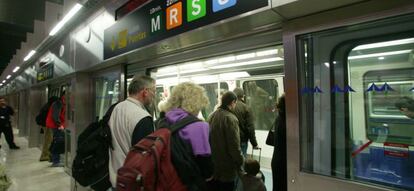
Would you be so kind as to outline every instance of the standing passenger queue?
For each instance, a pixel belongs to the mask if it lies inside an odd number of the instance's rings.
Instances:
[[[109,159],[108,170],[110,183],[105,190],[116,190],[120,191],[137,190],[170,190],[179,191],[192,190],[196,191],[213,190],[233,191],[231,190],[259,191],[266,190],[264,183],[264,177],[260,170],[260,163],[253,159],[246,160],[247,141],[250,139],[254,149],[260,149],[255,138],[253,117],[248,106],[243,103],[244,91],[239,88],[224,93],[219,100],[220,105],[208,118],[206,122],[197,118],[200,112],[209,104],[209,100],[203,87],[191,82],[180,83],[172,89],[171,95],[162,104],[163,117],[159,118],[154,125],[154,120],[149,109],[155,97],[155,80],[147,76],[137,76],[130,83],[128,89],[128,98],[120,103],[115,104],[108,123],[112,145],[109,151]],[[286,166],[286,162],[279,166]],[[88,185],[94,188],[93,184]]]

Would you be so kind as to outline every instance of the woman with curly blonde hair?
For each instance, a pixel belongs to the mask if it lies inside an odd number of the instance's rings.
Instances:
[[[173,88],[171,94],[168,98],[166,105],[166,110],[168,111],[172,109],[179,108],[180,108],[191,114],[195,116],[197,116],[200,111],[209,104],[209,101],[206,95],[204,88],[198,85],[191,82],[183,82],[185,83],[181,83]]]
[[[178,145],[185,145],[181,147],[186,148],[187,153],[191,153],[190,160],[186,160],[184,166],[189,169],[184,169],[182,165],[179,164],[180,159],[186,158],[186,156],[179,156],[175,153],[171,151],[173,164],[174,164],[182,182],[188,187],[188,190],[208,190],[207,186],[207,182],[211,180],[213,172],[212,171],[211,150],[209,142],[209,127],[208,123],[201,121],[196,121],[178,130],[179,141],[174,141],[174,134],[171,144],[172,149]],[[201,110],[209,104],[204,88],[196,84],[189,82],[184,82],[175,86],[167,100],[166,109],[165,121],[170,125],[174,124],[185,118],[190,117],[196,118],[196,117]],[[187,165],[192,162],[193,165]]]

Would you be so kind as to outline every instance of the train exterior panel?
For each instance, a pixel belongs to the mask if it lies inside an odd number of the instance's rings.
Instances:
[[[200,10],[199,14],[191,15],[191,8],[198,10],[186,1],[148,1],[132,10],[125,9],[133,1],[85,0],[80,2],[84,6],[79,16],[54,37],[46,37],[35,56],[21,66],[21,70],[15,74],[0,87],[0,94],[7,96],[11,104],[18,110],[16,122],[21,135],[28,138],[30,147],[42,147],[43,140],[39,127],[33,122],[38,110],[50,96],[66,93],[67,113],[65,168],[68,174],[76,151],[77,137],[88,124],[101,118],[109,106],[125,98],[127,85],[134,76],[140,74],[149,75],[157,80],[157,96],[151,110],[155,119],[158,115],[157,104],[167,98],[172,88],[180,82],[191,81],[203,86],[211,104],[198,115],[205,120],[218,104],[221,93],[238,87],[243,89],[246,95],[246,104],[250,106],[255,116],[256,137],[263,150],[261,164],[263,168],[270,172],[273,147],[265,145],[266,134],[272,128],[276,114],[275,105],[278,97],[285,93],[287,106],[287,144],[288,190],[389,190],[393,189],[414,190],[413,150],[414,142],[413,120],[403,114],[394,104],[402,97],[414,98],[413,31],[414,2],[407,0],[339,0],[334,2],[325,0],[233,0],[218,4],[215,0],[206,2],[205,12]],[[76,2],[65,0],[63,5],[47,4],[47,15],[66,14]],[[33,35],[46,36],[56,21],[49,18],[43,23],[37,23],[46,29]],[[13,69],[11,64],[2,75],[2,80]],[[73,189],[87,190],[72,182]],[[181,10],[181,17],[176,17],[173,10]]]

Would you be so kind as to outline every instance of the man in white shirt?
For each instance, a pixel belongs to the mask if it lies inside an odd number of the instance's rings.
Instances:
[[[132,80],[128,88],[129,95],[127,99],[120,103],[114,108],[109,121],[109,125],[111,129],[112,137],[112,141],[114,149],[109,151],[109,170],[110,180],[113,188],[117,187],[116,186],[117,171],[122,166],[127,155],[131,147],[140,141],[140,140],[154,131],[153,119],[152,118],[146,107],[147,107],[152,103],[155,96],[155,80],[148,76],[138,76]]]

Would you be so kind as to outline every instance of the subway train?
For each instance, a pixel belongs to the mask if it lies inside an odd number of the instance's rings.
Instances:
[[[29,147],[41,147],[44,142],[34,119],[37,113],[48,97],[60,95],[64,91],[66,95],[65,170],[69,174],[77,146],[77,137],[91,122],[101,119],[111,105],[126,98],[128,84],[136,75],[147,75],[156,79],[156,97],[151,110],[155,119],[159,116],[158,103],[168,98],[173,87],[182,82],[191,81],[203,87],[211,103],[199,113],[199,118],[206,119],[214,110],[222,93],[238,87],[244,90],[246,103],[254,113],[256,137],[262,150],[261,167],[270,171],[274,148],[265,144],[267,133],[273,126],[277,111],[275,106],[279,96],[286,94],[287,180],[288,190],[348,190],[363,191],[414,190],[414,121],[395,105],[402,99],[414,99],[414,2],[410,0],[253,0],[211,0],[192,8],[199,1],[125,0],[84,0],[78,14],[55,35],[47,35],[53,23],[42,22],[35,26],[34,37],[27,40],[36,42],[21,48],[22,53],[15,57],[1,75],[0,92],[17,111],[16,126],[19,130],[19,135],[28,138]],[[70,9],[76,3],[65,0],[63,4],[57,6],[47,2],[46,15],[53,17]],[[36,54],[21,63],[26,53],[36,48]],[[72,179],[72,187],[81,190],[87,188],[80,188]],[[12,72],[16,66],[20,67],[17,72]],[[251,157],[258,159],[258,153]],[[273,182],[270,177],[265,182]],[[252,152],[250,144],[248,153]]]

